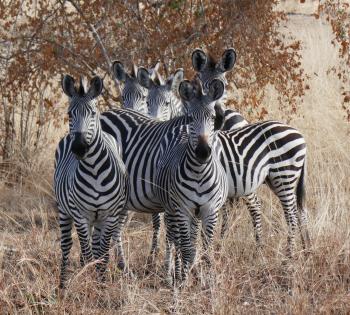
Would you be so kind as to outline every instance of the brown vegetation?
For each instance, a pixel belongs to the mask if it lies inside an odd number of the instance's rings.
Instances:
[[[74,234],[74,245],[71,256],[72,266],[71,279],[66,292],[57,292],[60,256],[57,214],[52,190],[53,158],[54,145],[40,146],[29,163],[21,158],[11,160],[11,167],[23,171],[16,177],[16,183],[3,172],[0,187],[0,313],[48,313],[91,314],[140,313],[223,314],[238,313],[347,314],[350,310],[350,168],[349,125],[344,118],[344,112],[341,107],[344,91],[337,72],[327,70],[334,68],[345,69],[344,60],[338,53],[342,46],[336,41],[331,45],[334,34],[330,25],[321,15],[318,20],[311,16],[296,15],[281,23],[278,30],[287,45],[290,35],[300,42],[300,69],[304,70],[308,85],[302,103],[298,102],[298,115],[289,117],[278,100],[279,92],[269,86],[264,91],[261,102],[268,112],[267,118],[291,119],[291,125],[299,128],[305,136],[308,144],[307,206],[310,212],[310,228],[313,246],[309,256],[305,257],[300,247],[295,259],[289,262],[284,259],[286,225],[278,202],[268,189],[263,188],[259,194],[263,198],[265,247],[261,253],[256,253],[252,227],[248,212],[242,203],[232,209],[229,232],[223,240],[216,234],[213,254],[215,263],[210,271],[198,267],[199,279],[191,278],[192,283],[182,291],[175,292],[164,285],[162,267],[164,243],[154,268],[147,274],[145,263],[149,251],[152,231],[148,216],[135,214],[124,234],[126,255],[129,266],[135,273],[135,278],[123,277],[114,267],[111,258],[109,279],[105,285],[97,284],[93,266],[79,267],[78,240]],[[57,131],[45,134],[50,141],[57,141]],[[235,95],[239,101],[244,93],[240,87]],[[16,138],[19,133],[20,125],[15,123]],[[241,108],[248,115],[252,108]],[[5,181],[11,181],[12,186],[5,185]],[[60,90],[57,97],[55,102],[61,98]]]

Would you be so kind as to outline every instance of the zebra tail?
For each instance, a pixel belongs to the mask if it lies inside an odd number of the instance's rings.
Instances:
[[[299,180],[296,191],[297,203],[298,208],[300,212],[302,212],[304,208],[305,202],[305,194],[306,196],[305,187],[306,168],[306,160],[305,160],[302,168],[301,175],[299,179]]]

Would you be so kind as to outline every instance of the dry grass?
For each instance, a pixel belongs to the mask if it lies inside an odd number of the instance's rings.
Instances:
[[[72,271],[68,287],[63,293],[57,290],[60,256],[58,228],[51,185],[52,161],[43,158],[52,155],[52,149],[42,153],[35,168],[28,170],[24,186],[8,188],[0,185],[0,309],[2,314],[29,313],[109,314],[120,313],[132,314],[139,313],[223,314],[240,313],[346,314],[350,312],[350,179],[350,163],[349,126],[341,116],[339,88],[336,78],[326,72],[329,67],[338,62],[336,51],[330,44],[331,33],[328,27],[317,21],[307,17],[294,17],[287,25],[287,30],[303,40],[304,56],[303,65],[310,76],[310,87],[301,106],[301,114],[290,123],[296,126],[306,135],[309,150],[308,165],[307,202],[310,213],[310,228],[313,244],[311,253],[307,258],[303,255],[299,241],[298,252],[294,261],[285,261],[284,254],[286,235],[286,225],[278,202],[268,189],[262,188],[259,194],[263,199],[265,248],[260,253],[256,253],[250,219],[246,208],[242,205],[232,210],[229,232],[225,238],[216,237],[213,252],[214,264],[210,271],[198,264],[199,279],[191,278],[191,284],[181,291],[173,291],[164,284],[162,266],[164,244],[154,267],[147,274],[145,263],[150,247],[151,227],[149,218],[143,215],[135,215],[124,235],[126,253],[129,266],[135,273],[134,279],[122,275],[113,269],[113,258],[110,265],[110,278],[104,286],[96,282],[93,264],[83,269],[79,267],[77,236],[71,253]],[[272,94],[268,97],[270,118],[278,117]]]

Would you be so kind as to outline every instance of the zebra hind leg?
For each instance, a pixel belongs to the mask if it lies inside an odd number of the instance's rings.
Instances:
[[[156,213],[152,214],[152,219],[153,231],[152,244],[150,254],[147,259],[147,265],[151,265],[156,257],[158,253],[159,249],[159,238],[161,222],[161,217],[160,213]]]
[[[115,254],[117,261],[117,268],[125,272],[126,270],[125,258],[121,236],[123,227],[124,227],[127,217],[127,211],[124,210],[118,214],[118,223],[114,231],[113,236],[114,239],[116,243],[116,249]]]
[[[221,238],[225,238],[224,237],[228,229],[229,210],[229,208],[237,208],[238,198],[230,198],[232,199],[228,199],[227,201],[221,210],[220,210],[222,214],[222,219],[221,234]]]
[[[259,249],[261,246],[262,233],[261,216],[261,203],[259,199],[255,193],[251,193],[253,194],[250,194],[245,197],[245,201],[252,219],[252,220],[254,231],[255,238],[257,246]]]
[[[295,249],[295,234],[296,228],[298,224],[297,213],[297,208],[295,194],[290,192],[289,193],[285,191],[281,191],[276,194],[279,198],[283,208],[285,217],[288,227],[287,250],[287,256],[292,259]]]
[[[61,246],[62,256],[60,276],[60,282],[59,286],[62,290],[65,286],[65,285],[67,278],[67,267],[69,254],[72,246],[72,237],[71,235],[73,222],[72,218],[60,210],[59,213],[59,222],[61,233]]]

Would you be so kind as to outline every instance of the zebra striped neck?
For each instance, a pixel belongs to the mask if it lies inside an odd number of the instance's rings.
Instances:
[[[198,175],[200,175],[202,171],[206,169],[209,165],[213,163],[213,157],[212,152],[210,155],[208,159],[205,163],[201,163],[197,158],[194,150],[190,144],[188,143],[185,156],[184,163],[185,167],[190,170],[194,173]]]
[[[89,146],[88,150],[84,158],[80,160],[79,159],[79,163],[88,167],[90,166],[93,170],[92,166],[95,165],[96,161],[101,157],[105,156],[106,157],[101,159],[106,160],[107,160],[107,158],[110,154],[107,148],[106,143],[107,140],[105,134],[102,130],[101,128],[97,128],[95,136],[92,142]]]

